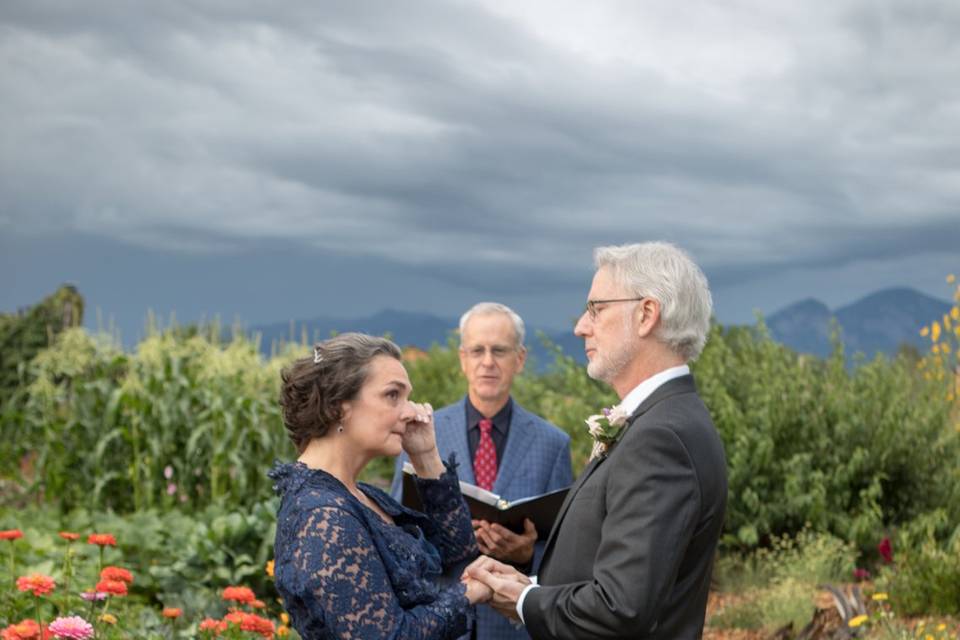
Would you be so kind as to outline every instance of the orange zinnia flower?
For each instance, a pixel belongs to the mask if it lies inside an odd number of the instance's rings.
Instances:
[[[18,529],[14,529],[12,530],[6,530],[0,531],[0,540],[8,540],[12,541],[23,537],[22,531]]]
[[[257,609],[261,609],[266,607],[265,603],[258,599],[254,599],[250,604],[251,607]]]
[[[179,618],[182,614],[182,609],[178,608],[163,608],[162,613],[163,617],[173,619]]]
[[[40,640],[41,636],[40,631],[41,630],[36,621],[32,619],[24,619],[20,623],[9,626],[0,633],[1,640]],[[42,629],[42,639],[47,640],[51,635],[46,624]]]
[[[116,546],[117,543],[115,537],[111,534],[92,533],[88,537],[87,542],[90,544],[94,544],[102,546]]]
[[[117,580],[102,580],[96,584],[95,590],[98,592],[103,592],[118,596],[123,596],[127,595],[127,585],[125,582]]]
[[[224,600],[235,601],[244,604],[249,604],[256,600],[255,594],[250,588],[243,586],[230,586],[225,588],[222,597]]]
[[[227,623],[224,621],[220,621],[210,618],[206,618],[199,624],[199,631],[211,631],[217,636],[227,628]]]
[[[52,577],[41,574],[32,574],[27,576],[23,576],[17,579],[17,588],[21,591],[30,591],[36,596],[40,596],[45,595],[53,591],[55,587],[55,582]]]
[[[80,533],[67,532],[63,531],[59,532],[59,536],[64,539],[71,542],[80,539]]]
[[[237,624],[241,630],[257,633],[266,638],[272,638],[275,630],[273,622],[255,614],[238,611],[233,611],[225,616],[224,621]]]
[[[107,566],[102,569],[100,574],[101,580],[122,581],[132,585],[134,579],[132,573],[128,570],[120,567],[112,566]]]

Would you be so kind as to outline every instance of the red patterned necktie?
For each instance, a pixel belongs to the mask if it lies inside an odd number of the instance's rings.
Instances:
[[[491,420],[484,418],[479,421],[480,439],[474,458],[474,470],[477,486],[492,492],[497,473],[497,458],[496,449],[491,434],[493,424]]]

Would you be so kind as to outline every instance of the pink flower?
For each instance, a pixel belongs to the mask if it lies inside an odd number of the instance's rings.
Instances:
[[[861,568],[855,568],[853,571],[853,576],[856,581],[860,581],[869,579],[871,575],[867,569]]]
[[[79,616],[72,616],[56,618],[49,626],[49,631],[53,634],[55,638],[66,638],[78,640],[86,640],[93,635],[93,629],[92,625]]]
[[[176,494],[177,490],[177,485],[174,483],[169,483],[166,490],[168,495],[172,496],[172,495]]]
[[[173,477],[174,471],[172,467],[173,466],[167,465],[164,469],[164,477],[169,480]]]
[[[99,591],[85,591],[80,594],[81,598],[87,601],[98,601],[103,600],[107,598],[109,594],[105,592]]]

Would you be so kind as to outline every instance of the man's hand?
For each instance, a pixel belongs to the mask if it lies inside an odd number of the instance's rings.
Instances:
[[[524,533],[517,534],[498,524],[492,524],[482,520],[472,520],[474,531],[481,553],[503,561],[519,565],[525,565],[532,559],[534,551],[534,544],[537,539],[537,532],[533,523],[528,519],[524,519]]]
[[[490,606],[502,615],[512,620],[519,620],[519,616],[516,610],[517,603],[523,591],[532,582],[529,578],[512,567],[486,556],[481,556],[467,567],[464,572],[464,578],[469,579],[474,579],[487,585],[492,591],[492,597],[489,602]]]
[[[465,585],[466,589],[465,595],[472,606],[473,605],[489,601],[492,595],[492,588],[480,581],[464,574],[461,578],[461,582]]]

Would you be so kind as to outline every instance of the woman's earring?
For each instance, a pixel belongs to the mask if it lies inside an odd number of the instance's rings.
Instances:
[[[343,433],[344,432],[344,428],[342,424],[339,424],[337,428],[337,430],[339,433]]]

